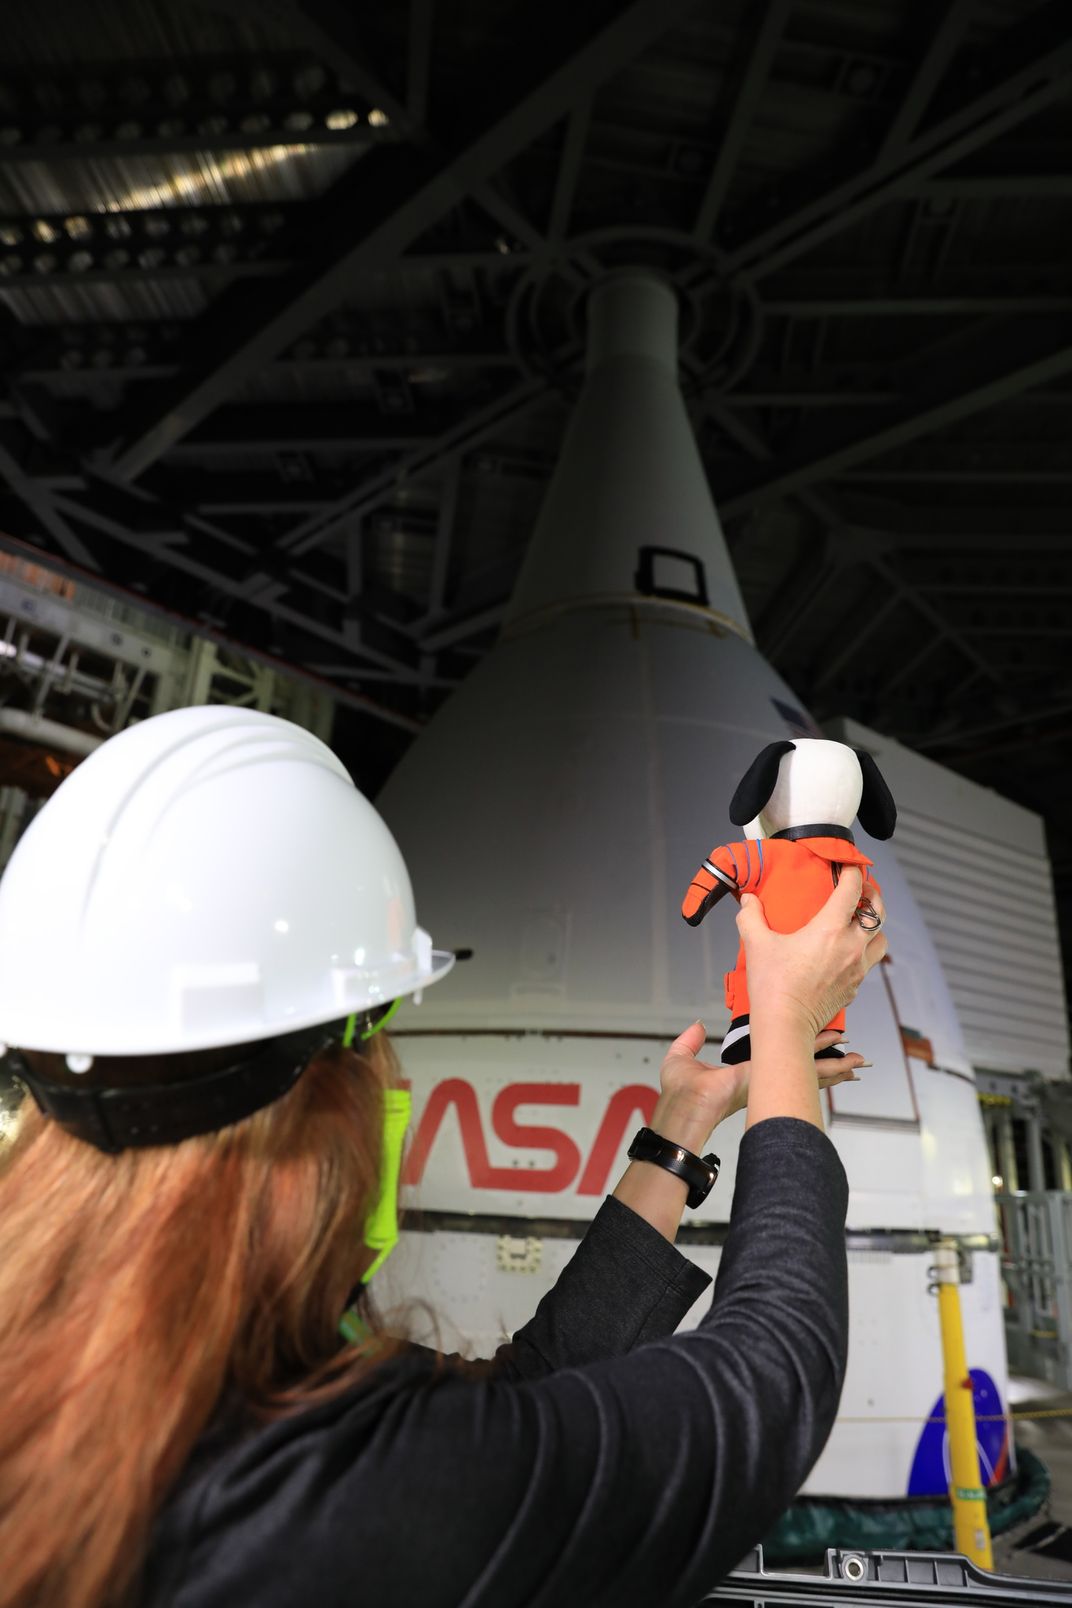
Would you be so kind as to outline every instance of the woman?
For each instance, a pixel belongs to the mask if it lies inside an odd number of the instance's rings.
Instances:
[[[406,1097],[380,1026],[389,1003],[439,979],[450,966],[415,924],[408,880],[393,840],[328,749],[296,726],[249,711],[207,708],[165,714],[112,738],[66,780],[19,843],[0,888],[0,1038],[33,1096],[0,1177],[0,1605],[85,1608],[124,1603],[174,1608],[229,1604],[525,1605],[691,1605],[776,1520],[817,1458],[835,1417],[846,1357],[845,1173],[822,1129],[818,1086],[853,1076],[860,1057],[816,1063],[817,1029],[850,999],[886,945],[855,922],[860,872],[848,869],[823,912],[797,935],[771,934],[754,899],[739,915],[755,996],[752,1068],[702,1063],[703,1024],[686,1029],[666,1055],[652,1129],[697,1166],[713,1128],[748,1101],[731,1221],[710,1314],[690,1333],[673,1331],[709,1281],[672,1247],[690,1187],[661,1163],[634,1160],[536,1315],[489,1364],[466,1365],[385,1334],[366,1285],[395,1238],[393,1206]],[[343,1341],[339,1321],[357,1286],[358,1327]]]

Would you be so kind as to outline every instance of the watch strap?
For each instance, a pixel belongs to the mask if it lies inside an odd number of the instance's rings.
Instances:
[[[721,1164],[719,1158],[712,1153],[700,1157],[658,1134],[648,1127],[642,1127],[634,1137],[627,1154],[632,1159],[646,1161],[662,1167],[683,1180],[688,1188],[687,1205],[693,1210],[705,1200],[718,1176]]]

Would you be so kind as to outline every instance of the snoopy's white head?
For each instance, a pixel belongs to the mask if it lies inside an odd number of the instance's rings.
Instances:
[[[737,788],[730,806],[730,820],[744,827],[756,820],[763,834],[769,837],[788,829],[829,825],[848,830],[858,814],[862,828],[875,838],[889,838],[896,822],[895,804],[872,757],[840,743],[819,739],[797,739],[771,743],[759,754]]]

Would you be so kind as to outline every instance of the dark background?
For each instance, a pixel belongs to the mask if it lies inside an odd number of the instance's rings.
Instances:
[[[0,96],[0,543],[29,543],[91,577],[330,678],[344,697],[336,741],[363,788],[373,793],[422,724],[492,643],[576,394],[584,289],[609,266],[643,261],[674,277],[683,299],[683,385],[760,648],[818,718],[849,714],[1045,816],[1068,956],[1072,849],[1065,794],[1072,701],[1069,423],[1072,412],[1072,44],[1067,0],[640,0],[637,4],[421,0],[168,0],[153,4],[6,0]]]

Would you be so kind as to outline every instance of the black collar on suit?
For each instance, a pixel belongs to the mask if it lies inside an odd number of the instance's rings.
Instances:
[[[839,825],[827,823],[817,823],[783,829],[771,835],[773,839],[779,839],[793,841],[800,839],[821,837],[842,839],[854,845],[854,839],[852,831]]]

